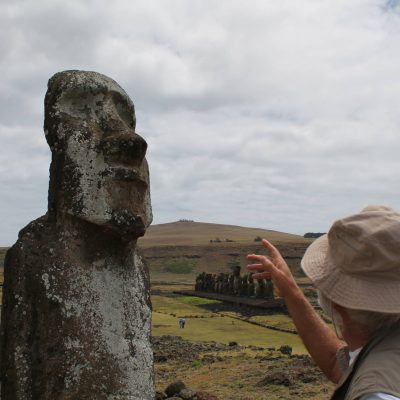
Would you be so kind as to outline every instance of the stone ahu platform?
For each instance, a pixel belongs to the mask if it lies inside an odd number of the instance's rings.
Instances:
[[[184,290],[180,291],[175,291],[172,293],[179,294],[189,296],[193,296],[211,299],[237,304],[266,309],[286,309],[285,303],[283,299],[276,299],[272,300],[243,297],[229,295],[225,295],[216,293],[199,291],[191,290]]]

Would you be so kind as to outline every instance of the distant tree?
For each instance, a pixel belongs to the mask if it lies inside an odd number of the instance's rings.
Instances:
[[[309,232],[305,234],[304,233],[304,238],[317,238],[324,235],[326,233],[317,233],[313,232]]]
[[[254,241],[257,242],[261,242],[262,240],[262,238],[260,236],[256,236],[258,237],[255,237]]]
[[[225,242],[233,242],[235,241],[227,238],[226,237]]]

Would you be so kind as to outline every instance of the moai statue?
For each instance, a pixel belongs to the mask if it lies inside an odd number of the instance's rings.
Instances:
[[[257,279],[255,283],[255,297],[258,299],[264,298],[265,296],[265,280],[263,279]]]
[[[224,274],[223,283],[223,289],[222,293],[224,294],[228,294],[229,292],[229,276],[228,274]]]
[[[247,276],[245,275],[244,274],[241,278],[240,295],[241,296],[247,296],[247,284],[248,286]]]
[[[149,189],[148,167],[145,157],[147,145],[144,139],[135,133],[134,105],[124,90],[113,80],[96,72],[67,71],[55,74],[50,80],[45,99],[45,134],[52,153],[50,172],[48,212],[22,229],[15,245],[8,251],[5,262],[0,344],[1,400],[55,400],[80,399],[149,400],[154,398],[153,359],[150,343],[151,311],[148,272],[136,251],[136,240],[144,234],[152,219]]]
[[[233,293],[237,296],[239,295],[240,289],[241,276],[240,278],[241,267],[240,266],[236,266],[233,273],[234,280],[233,285]]]
[[[229,284],[229,288],[228,290],[229,294],[234,294],[234,276],[233,274],[229,274],[229,278],[228,280]]]
[[[207,291],[207,275],[204,271],[203,274],[204,274],[203,276],[202,285],[202,289],[203,291]]]
[[[212,276],[212,292],[215,293],[217,292],[217,276],[218,275],[214,274]]]
[[[208,292],[212,291],[212,274],[206,274],[206,283],[205,287],[206,286],[205,290]]]
[[[266,281],[265,298],[269,300],[274,300],[274,285],[271,279],[267,280]]]
[[[216,286],[217,288],[216,292],[218,293],[222,293],[222,289],[223,275],[222,273],[219,273],[217,277],[217,282]]]
[[[255,287],[254,280],[251,273],[250,273],[248,274],[247,275],[247,283],[248,281],[247,290],[247,297],[254,297],[255,295]]]
[[[195,289],[196,291],[200,291],[202,286],[202,274],[198,274],[195,281]]]
[[[200,289],[201,291],[205,291],[206,289],[206,273],[204,272],[202,272],[201,275],[200,285]]]

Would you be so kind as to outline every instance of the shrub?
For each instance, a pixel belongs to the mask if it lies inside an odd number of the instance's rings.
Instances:
[[[200,368],[202,366],[202,362],[199,360],[194,360],[191,365],[194,368]]]
[[[187,274],[192,272],[195,266],[195,262],[184,258],[179,258],[181,259],[174,259],[167,262],[164,268],[164,271],[167,272],[179,274]]]

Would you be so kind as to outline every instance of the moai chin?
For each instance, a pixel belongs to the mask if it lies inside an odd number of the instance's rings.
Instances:
[[[150,200],[148,167],[145,157],[147,145],[144,139],[135,133],[135,119],[134,106],[125,91],[113,80],[96,72],[66,71],[55,75],[50,79],[45,100],[45,134],[52,153],[50,172],[49,202],[47,214],[32,222],[20,232],[18,241],[7,253],[5,264],[0,345],[1,399],[36,399],[47,400],[86,399],[141,400],[154,399],[153,362],[150,340],[151,310],[148,272],[135,250],[137,238],[144,234],[152,219]]]

